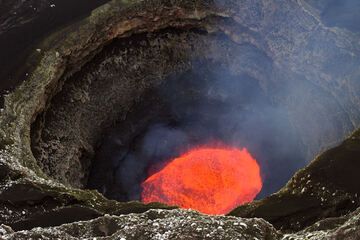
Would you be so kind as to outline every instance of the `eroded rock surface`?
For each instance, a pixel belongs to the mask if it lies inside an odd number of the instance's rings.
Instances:
[[[295,234],[286,234],[283,236],[283,240],[298,240],[307,239],[311,240],[324,239],[336,240],[334,239],[354,240],[360,238],[360,229],[359,225],[360,221],[360,213],[359,209],[344,217],[338,218],[331,218],[321,221],[306,229]]]
[[[329,150],[317,157],[311,164],[297,173],[281,191],[265,199],[241,206],[230,213],[232,215],[246,217],[257,216],[265,219],[271,222],[279,229],[296,231],[306,227],[321,219],[331,217],[336,217],[353,211],[360,206],[360,185],[358,180],[358,174],[360,154],[360,131],[357,131],[341,144],[337,147]]]
[[[357,174],[360,145],[359,133],[355,133],[338,147],[330,150],[321,155],[307,167],[296,174],[292,180],[278,193],[265,199],[236,209],[228,216],[207,216],[183,210],[163,211],[153,209],[170,207],[159,204],[146,205],[136,202],[122,203],[108,200],[97,192],[72,188],[84,186],[91,157],[83,158],[93,153],[93,148],[103,129],[122,114],[127,115],[131,105],[147,86],[157,84],[162,81],[167,73],[172,71],[170,58],[156,64],[157,73],[139,86],[138,82],[144,80],[143,75],[109,86],[119,90],[125,85],[137,93],[125,99],[111,93],[99,98],[92,98],[103,85],[95,80],[100,78],[110,85],[112,79],[100,69],[124,66],[120,59],[135,68],[153,68],[154,65],[135,65],[140,58],[142,63],[149,63],[150,56],[140,56],[144,53],[160,55],[169,50],[180,53],[175,69],[185,69],[190,66],[189,55],[208,53],[208,58],[221,59],[228,64],[233,74],[250,74],[278,102],[286,104],[291,122],[296,125],[303,144],[307,146],[305,155],[312,156],[322,149],[338,142],[357,127],[360,121],[359,55],[360,51],[359,36],[346,30],[324,26],[317,12],[303,1],[217,1],[125,1],[115,0],[93,12],[90,17],[53,35],[43,43],[41,52],[28,79],[6,98],[5,108],[0,115],[0,215],[0,233],[4,239],[43,238],[64,238],[99,237],[137,239],[142,236],[163,239],[215,238],[226,239],[301,239],[305,237],[315,239],[358,238],[359,211],[354,211],[359,205],[360,187]],[[138,48],[134,59],[116,51],[107,63],[101,57],[102,51],[115,42],[137,35],[142,34],[148,37],[143,47],[150,43],[161,49],[154,53]],[[215,39],[219,35],[224,36],[230,44],[239,46],[228,48],[212,42],[218,53],[228,49],[223,55],[214,53],[203,45],[192,48],[189,42],[177,46],[176,42],[189,36],[203,44]],[[98,118],[93,117],[85,107],[104,106],[96,109]],[[167,35],[164,29],[176,29],[187,33]],[[111,116],[106,114],[118,104],[123,105]],[[290,87],[301,91],[287,91],[285,95],[279,89]],[[160,34],[168,38],[165,42],[155,43]],[[184,53],[175,48],[190,46]],[[128,68],[122,74],[135,75]],[[291,233],[284,235],[273,227]],[[113,71],[115,81],[119,76],[117,71]],[[61,107],[68,115],[61,115]],[[251,217],[261,217],[268,221],[257,219]],[[56,100],[65,103],[57,105]],[[251,218],[242,220],[239,216]]]
[[[161,210],[150,210],[143,214],[133,214],[117,216],[112,216],[108,215],[91,221],[74,223],[46,229],[36,228],[30,231],[24,231],[11,234],[4,234],[3,239],[18,239],[31,238],[52,239],[56,238],[67,239],[91,238],[102,239],[176,239],[245,239],[278,239],[279,235],[271,225],[260,219],[243,219],[232,217],[226,217],[222,216],[214,217],[200,214],[192,211],[180,210],[165,211]]]
[[[311,240],[328,239],[338,239],[351,240],[360,238],[360,217],[359,210],[349,215],[342,218],[324,220],[307,229],[294,234],[283,234],[277,230],[264,220],[256,218],[248,219],[232,217],[202,215],[193,211],[181,210],[150,210],[141,214],[132,214],[116,216],[112,215],[107,215],[93,220],[73,223],[50,228],[37,228],[27,231],[14,232],[11,228],[4,225],[0,226],[0,236],[4,239],[58,239],[125,239],[129,240],[156,239],[160,240],[175,239],[240,239],[288,240],[298,240],[307,239]]]

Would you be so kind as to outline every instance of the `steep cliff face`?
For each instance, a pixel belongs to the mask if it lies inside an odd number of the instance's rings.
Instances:
[[[0,72],[0,107],[3,107],[3,94],[13,90],[17,86],[27,77],[26,73],[29,71],[26,59],[33,49],[36,48],[36,44],[48,35],[60,29],[74,21],[88,16],[91,10],[107,2],[109,0],[97,0],[91,1],[79,0],[75,6],[72,1],[53,0],[49,1],[45,0],[2,0],[0,3],[0,65],[2,65]]]
[[[236,209],[230,215],[245,217],[261,217],[271,223],[258,219],[244,219],[227,216],[211,217],[184,210],[153,210],[159,208],[171,208],[160,204],[143,205],[137,202],[119,202],[107,200],[97,192],[79,189],[87,186],[92,167],[102,170],[92,177],[98,189],[107,188],[115,182],[111,162],[96,161],[96,151],[107,130],[117,124],[122,149],[126,153],[132,140],[163,112],[165,118],[175,118],[167,110],[163,95],[153,94],[156,89],[174,80],[174,76],[193,76],[193,81],[204,76],[213,76],[219,68],[226,76],[245,80],[257,86],[252,91],[266,101],[266,109],[256,101],[250,103],[237,99],[246,110],[240,113],[258,115],[259,124],[244,125],[242,129],[251,128],[250,137],[234,134],[232,138],[240,138],[244,141],[258,137],[259,141],[251,145],[256,153],[263,137],[270,146],[268,152],[260,152],[259,157],[269,152],[276,152],[270,163],[264,162],[268,195],[288,180],[289,176],[321,151],[338,143],[359,126],[360,118],[360,73],[358,67],[360,60],[359,34],[339,28],[331,28],[323,24],[318,10],[303,1],[208,1],[128,1],[114,0],[93,11],[91,16],[50,36],[41,46],[41,53],[34,53],[33,70],[22,84],[6,98],[5,107],[0,116],[0,204],[0,221],[7,225],[0,228],[4,238],[15,239],[41,235],[45,238],[65,236],[69,239],[81,236],[135,239],[140,236],[162,238],[211,238],[215,235],[224,239],[235,238],[282,239],[300,238],[306,235],[321,238],[343,236],[356,237],[357,211],[338,219],[314,223],[322,219],[347,214],[359,207],[360,189],[356,174],[360,135],[355,133],[339,146],[322,154],[307,167],[297,173],[289,183],[275,195]],[[186,87],[185,92],[197,98],[201,89]],[[285,231],[304,231],[291,235],[283,235],[270,225]],[[234,133],[231,120],[221,133]],[[15,231],[43,227],[24,232]],[[263,126],[273,124],[273,129]],[[117,216],[102,216],[109,213]],[[178,220],[171,225],[173,218]]]
[[[311,225],[320,219],[334,217],[349,213],[359,207],[359,202],[360,186],[357,180],[360,152],[359,149],[359,131],[357,131],[341,144],[339,146],[329,150],[319,156],[305,168],[297,172],[295,175],[281,191],[265,199],[241,206],[228,215],[247,217],[257,216],[265,219],[274,224],[275,227],[293,231],[299,230]]]

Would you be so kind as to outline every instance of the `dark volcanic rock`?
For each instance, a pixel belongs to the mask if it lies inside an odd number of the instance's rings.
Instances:
[[[229,214],[236,216],[264,218],[277,228],[286,231],[301,231],[295,234],[283,235],[262,219],[244,219],[228,216],[207,216],[184,210],[162,211],[153,209],[170,207],[159,204],[146,205],[136,202],[122,203],[106,199],[96,191],[82,190],[87,181],[97,142],[101,139],[104,130],[120,119],[124,119],[131,114],[133,107],[146,92],[165,81],[170,74],[179,74],[194,67],[192,59],[201,57],[210,67],[223,64],[233,76],[247,75],[256,81],[272,102],[283,105],[305,156],[309,159],[325,148],[334,145],[360,125],[360,93],[359,75],[360,51],[359,36],[348,31],[323,25],[317,11],[302,1],[218,1],[161,1],[135,1],[115,0],[93,11],[91,16],[50,36],[41,46],[41,53],[35,53],[37,61],[32,60],[33,70],[27,80],[7,97],[0,119],[0,223],[0,234],[6,239],[40,238],[51,239],[57,237],[72,239],[83,237],[182,239],[196,238],[243,239],[297,239],[358,238],[359,213],[355,209],[360,206],[358,177],[360,145],[359,132],[355,133],[339,146],[322,154],[307,167],[297,173],[281,191],[263,200],[242,206]],[[278,162],[274,168],[276,173],[289,162]],[[99,181],[112,181],[102,174]],[[105,165],[103,174],[110,170]],[[338,217],[318,222],[327,217]],[[130,131],[123,136],[135,134]]]
[[[360,131],[357,131],[339,146],[329,150],[319,156],[307,167],[297,173],[281,191],[267,198],[240,207],[231,212],[229,215],[246,217],[260,217],[265,219],[272,223],[276,227],[285,230],[299,230],[314,223],[320,219],[339,216],[351,212],[360,206],[360,183],[358,180],[358,170],[360,167]]]
[[[329,219],[320,222],[309,228],[294,234],[282,234],[265,221],[257,218],[248,219],[231,217],[202,215],[195,212],[183,210],[150,210],[142,214],[132,214],[116,216],[112,215],[108,215],[92,220],[73,223],[50,228],[37,228],[27,231],[14,232],[11,228],[4,225],[0,225],[0,236],[4,239],[71,239],[165,239],[240,239],[289,240],[298,240],[307,239],[311,240],[328,239],[338,239],[351,240],[360,238],[360,227],[359,229],[360,217],[359,210],[347,216],[341,218]]]
[[[94,1],[78,0],[75,5],[72,0],[0,0],[0,80],[0,107],[3,107],[3,94],[12,90],[22,82],[23,82],[30,70],[28,63],[26,59],[37,43],[51,33],[68,24],[86,16],[95,8],[109,0],[92,0]]]
[[[346,216],[339,218],[331,218],[321,221],[306,229],[295,234],[287,234],[283,236],[283,240],[298,240],[307,239],[311,240],[324,239],[334,240],[338,239],[351,240],[360,239],[360,230],[359,226],[360,220],[360,208],[352,213]]]
[[[50,8],[50,4],[43,0],[38,1],[6,0],[2,0],[0,3],[0,35],[10,30],[10,29],[18,27],[32,20],[37,17],[38,13],[42,11],[47,8]]]
[[[117,216],[112,216],[108,215],[91,221],[81,222],[59,226],[59,227],[43,229],[37,228],[30,231],[25,231],[7,234],[3,235],[4,239],[21,239],[30,238],[53,239],[57,238],[66,239],[74,239],[85,238],[90,239],[94,238],[99,239],[177,239],[250,239],[262,239],[266,240],[279,239],[280,234],[269,224],[260,219],[243,219],[232,217],[219,216],[215,217],[205,215],[201,215],[195,212],[180,210],[165,211],[163,210],[150,210],[143,214],[133,214]],[[5,229],[3,231],[10,231]]]

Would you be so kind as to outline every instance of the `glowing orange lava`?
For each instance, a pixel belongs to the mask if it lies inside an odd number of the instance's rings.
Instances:
[[[152,202],[160,202],[172,205],[177,205],[183,208],[191,208],[207,214],[223,214],[227,213],[239,205],[252,201],[260,191],[262,187],[262,182],[260,174],[260,167],[256,161],[245,148],[241,150],[233,148],[229,149],[223,148],[215,148],[201,147],[190,151],[177,158],[172,160],[161,170],[151,176],[142,183],[142,192],[141,197],[143,202],[147,203]]]

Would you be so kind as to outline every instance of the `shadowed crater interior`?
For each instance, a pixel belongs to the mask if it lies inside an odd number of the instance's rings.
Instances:
[[[328,91],[310,82],[298,73],[293,72],[284,64],[274,61],[273,57],[258,45],[247,42],[236,43],[223,33],[210,33],[201,29],[192,28],[184,29],[168,28],[157,32],[133,35],[127,38],[114,40],[106,46],[89,62],[76,73],[67,78],[63,78],[57,93],[47,105],[46,110],[39,114],[32,126],[31,136],[33,153],[43,171],[54,179],[72,187],[96,189],[109,198],[123,201],[140,200],[141,183],[153,172],[159,169],[169,160],[194,147],[206,144],[224,144],[240,148],[246,147],[259,162],[264,185],[258,199],[279,190],[298,169],[302,167],[320,151],[342,139],[342,137],[354,128],[345,111]]]

